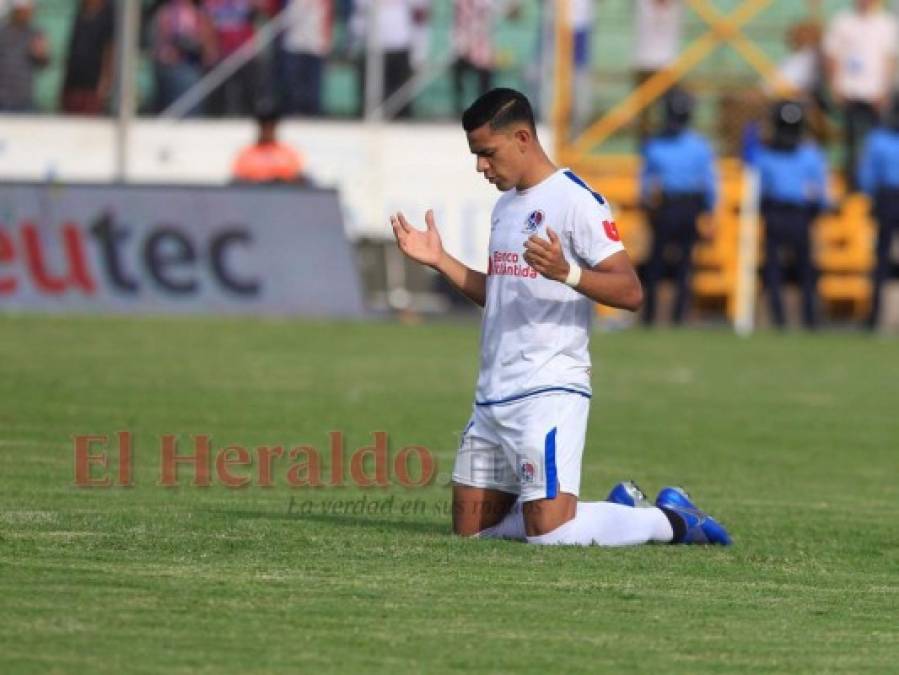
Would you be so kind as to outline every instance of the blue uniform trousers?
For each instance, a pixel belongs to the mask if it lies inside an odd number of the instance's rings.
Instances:
[[[674,274],[676,286],[676,296],[671,319],[676,324],[681,323],[688,307],[690,296],[690,283],[692,268],[692,251],[698,237],[696,225],[697,218],[705,209],[705,197],[700,194],[690,194],[672,195],[663,195],[660,205],[648,214],[654,234],[651,251],[645,268],[644,279],[645,298],[643,320],[646,325],[651,325],[655,319],[657,286],[664,274],[669,253],[675,253]]]
[[[878,193],[874,201],[874,214],[878,223],[878,230],[875,267],[873,271],[872,302],[869,326],[875,328],[880,318],[882,288],[890,273],[890,253],[893,235],[899,232],[899,189],[884,189]]]
[[[792,253],[802,294],[802,319],[806,328],[813,328],[817,322],[817,274],[812,258],[810,235],[811,226],[817,214],[817,208],[810,206],[764,199],[761,210],[765,223],[765,257],[763,276],[769,299],[772,319],[778,327],[783,328],[786,322],[782,299],[782,289],[785,264],[783,258],[783,253]]]

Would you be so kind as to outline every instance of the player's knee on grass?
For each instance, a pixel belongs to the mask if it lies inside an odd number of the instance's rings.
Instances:
[[[576,516],[578,499],[576,495],[560,491],[555,498],[529,501],[523,504],[523,508],[526,536],[537,536],[547,534],[557,529]]]
[[[482,531],[499,523],[511,509],[516,500],[517,496],[513,494],[459,485],[454,485],[452,509],[453,530],[456,535],[467,537],[475,536]]]

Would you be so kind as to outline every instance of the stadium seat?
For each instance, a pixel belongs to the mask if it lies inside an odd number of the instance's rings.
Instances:
[[[823,215],[816,224],[814,234],[817,264],[821,273],[819,291],[826,310],[833,313],[861,317],[868,311],[871,290],[870,275],[873,263],[874,225],[870,218],[868,201],[864,196],[853,195],[844,199],[839,213]],[[742,164],[736,159],[723,159],[721,163],[721,198],[715,218],[715,229],[710,239],[700,240],[694,251],[693,291],[697,304],[709,303],[724,306],[731,318],[735,308],[739,259],[738,243],[743,184]],[[651,233],[638,206],[638,158],[634,156],[592,157],[582,164],[573,164],[572,168],[606,197],[612,205],[622,237],[633,259],[639,264],[646,260],[651,242]],[[759,230],[759,265],[763,262],[762,248],[764,231],[763,223]],[[836,180],[833,188],[838,195],[842,187]],[[615,313],[602,309],[602,316]]]

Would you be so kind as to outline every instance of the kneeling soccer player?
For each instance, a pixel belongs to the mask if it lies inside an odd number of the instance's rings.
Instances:
[[[625,545],[652,542],[731,543],[724,527],[695,507],[681,488],[665,488],[651,507],[632,484],[619,484],[606,502],[578,502],[580,475],[591,393],[588,345],[594,302],[635,311],[642,304],[642,290],[604,199],[569,170],[557,168],[548,158],[537,137],[532,109],[525,95],[510,89],[494,89],[477,100],[463,115],[463,125],[478,172],[504,192],[493,209],[487,274],[472,270],[444,251],[432,211],[425,214],[426,230],[414,228],[401,213],[390,219],[400,249],[409,257],[437,270],[470,299],[484,308],[480,366],[473,414],[464,432],[453,472],[453,528],[458,535],[523,539],[536,544]]]

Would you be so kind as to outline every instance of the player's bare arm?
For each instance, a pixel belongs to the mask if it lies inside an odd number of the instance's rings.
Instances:
[[[583,269],[575,289],[593,301],[612,307],[635,311],[640,308],[643,298],[642,287],[626,252],[619,251],[590,269]],[[564,284],[571,270],[571,265],[564,256],[560,239],[554,230],[547,228],[548,241],[534,234],[525,242],[524,260],[542,276]]]
[[[486,301],[486,275],[468,267],[444,250],[432,209],[428,210],[425,216],[426,230],[420,230],[411,225],[402,213],[397,213],[389,219],[399,248],[406,255],[417,262],[431,267],[441,273],[457,289],[476,304],[483,307]]]

